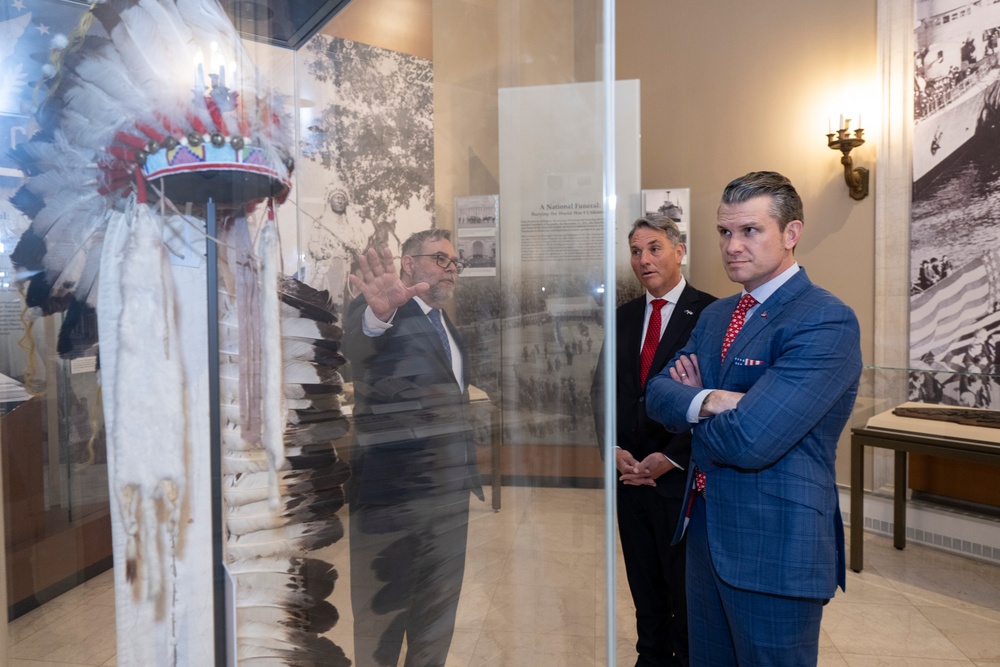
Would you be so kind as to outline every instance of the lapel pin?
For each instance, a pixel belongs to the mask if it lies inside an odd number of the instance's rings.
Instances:
[[[693,311],[689,310],[684,310],[685,314],[689,315],[693,315],[694,314]]]
[[[761,317],[766,319],[768,316],[768,315],[767,311],[765,311],[761,313]]]

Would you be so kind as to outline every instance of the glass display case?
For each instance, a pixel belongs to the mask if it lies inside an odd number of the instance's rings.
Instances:
[[[2,441],[9,654],[24,658],[92,664],[237,664],[266,659],[364,665],[416,651],[430,664],[468,664],[474,660],[537,661],[542,654],[587,665],[616,662],[616,553],[610,502],[603,490],[613,471],[600,457],[590,396],[599,354],[616,306],[639,292],[617,279],[629,275],[624,236],[639,212],[639,83],[607,81],[614,44],[607,34],[610,4],[569,2],[515,6],[416,0],[401,14],[378,0],[315,3],[172,1],[85,4],[60,0],[29,0],[0,9],[10,47],[0,51],[3,134],[0,167]],[[395,332],[372,344],[362,282],[370,266],[443,286],[423,302],[443,311],[442,340],[453,353],[448,381],[417,363],[425,333],[404,339],[412,300],[396,305]],[[48,611],[71,601],[77,613],[60,621]]]
[[[852,421],[852,430],[881,430],[1000,444],[1000,431],[989,425],[996,420],[996,411],[989,409],[992,395],[1000,388],[1000,375],[989,372],[976,372],[967,367],[948,369],[864,367]],[[922,455],[910,456],[908,478],[904,487],[916,495],[944,501],[964,501],[1000,506],[1000,495],[995,494],[994,469]],[[893,483],[887,453],[881,452],[866,462],[872,472],[865,480],[864,487],[874,491]]]

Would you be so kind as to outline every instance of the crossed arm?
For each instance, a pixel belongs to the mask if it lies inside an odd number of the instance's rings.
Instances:
[[[696,354],[689,355],[681,355],[676,361],[674,366],[668,369],[672,379],[687,386],[700,389],[704,388]],[[701,417],[713,416],[725,411],[735,409],[744,393],[716,389],[710,392],[703,401],[699,415]]]
[[[621,474],[619,479],[627,485],[641,485],[656,486],[655,480],[676,466],[661,452],[653,452],[642,461],[638,461],[626,450],[619,448],[616,450],[616,467]],[[704,389],[696,354],[681,355],[668,371],[672,379],[693,388]],[[699,417],[709,417],[737,407],[743,393],[724,390],[713,390],[705,398],[701,406]]]
[[[842,304],[823,308],[800,308],[787,316],[796,326],[773,329],[771,345],[779,349],[767,369],[744,394],[715,389],[707,395],[699,413],[707,418],[694,427],[702,433],[697,445],[705,449],[699,454],[703,458],[724,462],[730,466],[754,470],[773,464],[811,432],[857,381],[861,368],[859,327],[852,311]],[[647,404],[650,415],[678,429],[685,412],[702,384],[702,376],[689,350],[687,361],[679,358],[669,370],[670,382],[661,376],[652,378],[647,393]]]

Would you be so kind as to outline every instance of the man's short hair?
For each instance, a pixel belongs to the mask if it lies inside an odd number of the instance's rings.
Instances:
[[[630,242],[636,230],[643,228],[647,228],[664,232],[672,245],[675,246],[682,242],[682,236],[675,222],[670,218],[664,214],[658,213],[650,213],[635,220],[628,235],[628,239]]]
[[[402,244],[400,254],[407,255],[419,254],[423,247],[423,244],[428,241],[451,240],[451,236],[449,230],[438,228],[432,228],[414,233]]]
[[[803,205],[800,197],[788,178],[776,172],[766,171],[749,173],[730,182],[726,187],[722,195],[721,203],[727,205],[740,204],[759,197],[768,196],[772,198],[769,210],[770,215],[777,220],[781,233],[790,221],[797,220],[804,222]]]

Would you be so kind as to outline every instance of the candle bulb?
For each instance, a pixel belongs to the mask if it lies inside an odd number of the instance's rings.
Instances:
[[[838,130],[842,130],[845,129],[844,121],[844,117],[843,114],[840,114],[839,121],[839,125]]]
[[[220,65],[219,70],[219,75],[220,87],[224,89],[226,87],[225,76],[225,70],[224,66]]]
[[[204,90],[204,76],[203,65],[199,62],[197,66],[195,81],[195,89],[199,91]]]
[[[829,116],[828,119],[828,130],[827,134],[832,134],[832,120]]]

